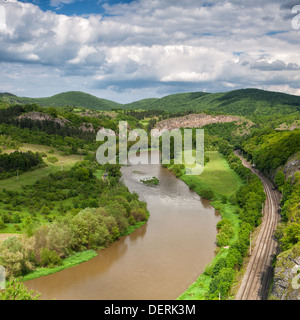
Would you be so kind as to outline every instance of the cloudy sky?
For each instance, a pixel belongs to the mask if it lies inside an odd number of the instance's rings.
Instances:
[[[257,88],[300,95],[300,0],[231,0],[225,1],[211,0],[57,0],[0,0],[0,91],[7,91],[21,96],[38,97],[50,96],[64,91],[79,90],[122,103],[130,102],[149,97],[159,97],[174,93],[195,91],[222,92],[242,88]]]

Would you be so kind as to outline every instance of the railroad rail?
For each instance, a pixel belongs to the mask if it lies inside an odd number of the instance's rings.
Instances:
[[[268,290],[272,274],[272,260],[277,248],[277,243],[274,237],[274,232],[278,224],[280,218],[279,209],[280,195],[275,189],[272,183],[249,163],[235,150],[235,154],[241,159],[244,166],[248,168],[262,180],[266,197],[266,201],[263,210],[263,215],[261,227],[255,246],[252,251],[250,260],[243,278],[241,285],[235,298],[235,300],[267,300]]]

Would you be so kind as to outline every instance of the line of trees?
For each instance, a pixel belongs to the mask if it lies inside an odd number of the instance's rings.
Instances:
[[[36,144],[45,145],[57,148],[59,150],[68,154],[86,154],[87,151],[95,151],[99,146],[98,142],[94,141],[90,141],[75,137],[64,137],[59,135],[53,134],[49,134],[42,132],[31,130],[27,128],[20,128],[16,126],[3,123],[0,126],[0,135],[4,135],[9,136],[14,140],[23,143],[29,143]],[[82,151],[78,151],[78,149],[85,149]],[[95,140],[95,135],[93,139]]]
[[[30,151],[24,153],[24,152],[16,151],[10,154],[0,154],[0,179],[8,178],[8,177],[28,171],[35,167],[44,163],[42,157],[38,152],[34,153]]]

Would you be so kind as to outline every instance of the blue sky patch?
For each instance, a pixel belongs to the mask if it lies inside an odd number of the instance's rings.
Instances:
[[[106,15],[105,9],[103,5],[106,4],[113,6],[113,5],[130,3],[134,0],[61,0],[63,1],[57,0],[20,0],[20,2],[27,3],[31,3],[37,5],[44,11],[50,10],[59,13],[57,14],[62,14],[70,16],[76,15],[80,16],[82,15],[97,14]]]

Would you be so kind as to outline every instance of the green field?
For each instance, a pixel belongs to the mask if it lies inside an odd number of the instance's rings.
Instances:
[[[185,174],[180,177],[187,185],[192,186],[195,191],[200,194],[204,190],[213,191],[216,196],[222,196],[220,195],[230,196],[238,190],[238,189],[243,183],[239,176],[231,169],[223,156],[219,152],[215,151],[208,151],[204,154],[209,157],[209,162],[205,166],[202,174],[193,176],[194,175],[185,175]]]
[[[209,156],[209,161],[205,166],[203,173],[197,176],[192,176],[182,175],[180,178],[190,186],[194,186],[192,189],[200,194],[204,190],[214,191],[216,201],[210,202],[221,215],[223,219],[229,219],[234,229],[234,235],[229,244],[234,242],[237,238],[240,223],[238,213],[239,206],[231,204],[228,200],[225,204],[219,199],[223,196],[229,197],[237,191],[239,187],[243,185],[241,178],[231,169],[223,156],[219,152],[213,151],[205,152],[205,156]],[[202,273],[199,277],[196,282],[191,285],[187,290],[178,297],[178,300],[205,300],[205,295],[208,291],[211,277],[204,273]],[[218,252],[211,265],[213,265],[221,258],[227,255],[227,248],[222,247],[218,248]]]
[[[67,170],[71,168],[74,164],[82,159],[82,157],[78,155],[62,155],[62,153],[54,148],[46,146],[41,145],[29,144],[23,144],[19,149],[19,151],[24,152],[30,151],[44,153],[48,156],[43,159],[47,166],[46,167],[23,173],[18,176],[13,177],[6,179],[0,180],[0,190],[4,189],[16,191],[21,189],[23,185],[27,185],[35,183],[39,179],[57,171],[62,170]],[[58,162],[52,163],[46,159],[50,157],[54,157],[57,158]],[[3,153],[10,153],[16,150],[3,149]]]
[[[22,191],[22,186],[31,185],[42,178],[48,176],[49,174],[64,170],[68,170],[83,158],[78,155],[62,155],[62,152],[54,148],[42,145],[24,144],[19,148],[19,151],[24,152],[30,151],[43,153],[47,156],[42,158],[47,166],[38,169],[20,174],[20,175],[1,180],[0,181],[0,190],[5,189],[9,191]],[[18,210],[0,201],[0,212],[3,214],[7,213],[12,215],[16,214],[23,218],[30,217],[32,214],[25,207]],[[0,230],[0,233],[23,233],[24,231],[17,228],[22,226],[22,224],[14,223],[7,223],[5,228]],[[52,202],[56,206],[52,213],[57,214],[57,209],[61,203],[64,205],[71,205],[71,199],[67,199],[59,202]],[[58,161],[54,163],[47,160],[51,157],[55,157]],[[16,150],[3,149],[3,152],[8,153],[14,152]],[[44,221],[40,215],[40,221]]]

